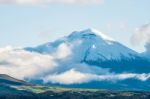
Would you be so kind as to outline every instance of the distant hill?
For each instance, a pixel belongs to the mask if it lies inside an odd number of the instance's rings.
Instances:
[[[74,89],[68,88],[56,87],[32,85],[24,81],[15,79],[15,78],[9,76],[4,74],[0,74],[0,99],[60,99],[61,96],[61,99],[149,99],[150,97],[150,92],[126,91],[113,91],[109,90],[91,89],[86,89],[72,88]]]
[[[0,85],[31,85],[31,84],[26,82],[22,80],[18,80],[18,79],[12,77],[5,74],[0,74]]]

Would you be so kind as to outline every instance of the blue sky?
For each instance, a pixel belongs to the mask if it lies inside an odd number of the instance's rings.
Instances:
[[[93,2],[89,3],[84,0],[71,0],[73,1],[79,1],[77,2],[69,2],[70,0],[62,0],[62,2],[47,2],[48,0],[45,2],[35,2],[36,0],[26,0],[29,1],[35,1],[33,2],[24,2],[18,3],[19,0],[8,0],[8,2],[3,2],[6,0],[0,0],[0,47],[11,46],[19,47],[34,46],[47,42],[52,41],[58,38],[68,34],[76,30],[83,30],[87,28],[95,28],[107,34],[113,38],[131,48],[133,48],[138,51],[143,51],[143,45],[134,46],[130,44],[130,39],[136,29],[146,24],[149,24],[150,20],[150,14],[149,12],[150,8],[149,3],[150,5],[150,0],[95,0],[94,4]],[[91,1],[93,0],[89,0],[89,2]],[[25,1],[21,0],[19,1]],[[49,1],[55,1],[51,0]],[[60,0],[55,0],[58,1]]]

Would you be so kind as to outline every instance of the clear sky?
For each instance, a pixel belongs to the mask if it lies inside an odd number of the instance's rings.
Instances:
[[[83,30],[87,28],[95,28],[109,35],[113,38],[131,48],[135,48],[138,52],[143,50],[142,46],[132,46],[130,43],[130,38],[137,28],[149,23],[150,21],[150,0],[93,0],[94,3],[89,1],[93,1],[91,0],[56,0],[58,2],[54,2],[55,0],[36,0],[27,0],[26,2],[23,0],[6,0],[0,0],[0,47],[4,47],[9,45],[17,47],[35,46],[47,42],[52,41],[60,37],[68,34],[76,30]]]

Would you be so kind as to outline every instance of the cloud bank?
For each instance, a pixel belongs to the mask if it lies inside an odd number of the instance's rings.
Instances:
[[[52,69],[53,68],[57,66],[57,65],[54,60],[52,56],[48,55],[42,55],[37,53],[29,52],[19,49],[5,48],[4,48],[2,49],[0,49],[0,73],[3,74],[7,74],[11,76],[15,77],[19,79],[32,78],[36,77],[38,75],[42,75],[47,72],[50,72]]]
[[[149,79],[150,79],[150,75],[149,73],[145,74],[145,73],[140,74],[132,73],[119,73],[121,74],[114,73],[109,71],[109,68],[103,68],[95,66],[92,66],[85,63],[77,63],[79,64],[72,62],[68,63],[68,56],[69,58],[71,54],[72,56],[72,51],[71,47],[67,44],[63,43],[58,46],[54,53],[48,54],[43,54],[32,52],[26,51],[20,48],[14,48],[8,47],[4,48],[0,48],[0,74],[6,74],[19,79],[25,80],[43,80],[45,84],[46,83],[52,83],[67,84],[65,85],[72,84],[76,84],[87,83],[93,81],[111,81],[111,82],[129,79],[136,79],[141,81],[145,81]]]
[[[75,70],[76,69],[72,69],[70,70],[65,72],[61,74],[58,74],[50,75],[44,78],[44,82],[47,83],[49,82],[56,83],[69,85],[67,84],[76,84],[87,83],[91,81],[112,81],[112,82],[121,80],[132,79],[136,79],[141,81],[145,81],[149,79],[150,78],[150,74],[144,74],[146,73],[140,74],[130,73],[114,74],[96,75],[98,74],[83,73]]]
[[[0,4],[14,4],[23,5],[21,4],[25,5],[23,4],[27,5],[25,4],[29,5],[27,4],[31,5],[35,5],[38,4],[42,5],[57,4],[77,4],[81,5],[79,4],[83,5],[81,4],[85,5],[89,4],[87,5],[91,4],[89,5],[94,4],[100,4],[104,2],[103,0],[0,0]]]

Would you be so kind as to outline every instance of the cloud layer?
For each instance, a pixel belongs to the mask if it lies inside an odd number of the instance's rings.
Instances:
[[[141,81],[145,81],[149,79],[150,78],[150,74],[144,74],[146,73],[140,74],[130,73],[114,74],[106,74],[100,75],[87,73],[83,73],[75,70],[76,69],[72,69],[70,70],[65,72],[61,74],[56,74],[50,75],[44,78],[44,82],[47,83],[49,82],[63,84],[76,84],[87,83],[91,81],[112,81],[112,82],[121,80],[132,79],[136,79]]]
[[[45,4],[43,5],[54,4],[82,4],[80,5],[85,4],[99,4],[103,3],[103,0],[0,0],[0,4],[20,4],[18,5],[26,4],[30,4],[32,5],[37,4],[41,4],[39,5],[43,4],[41,5]]]
[[[93,81],[112,81],[112,82],[121,80],[132,79],[136,79],[141,81],[145,81],[149,79],[150,77],[150,73],[146,74],[144,73],[140,74],[130,73],[122,73],[118,74],[110,72],[108,68],[102,68],[94,66],[90,66],[84,63],[77,63],[79,64],[73,63],[68,63],[68,65],[62,62],[66,62],[64,61],[60,61],[60,59],[63,60],[67,59],[71,53],[71,48],[67,46],[68,45],[63,43],[57,48],[55,53],[51,55],[47,55],[31,52],[26,51],[22,49],[14,49],[10,47],[2,48],[0,50],[0,73],[3,74],[7,74],[11,76],[19,79],[38,80],[43,80],[45,84],[46,83],[54,83],[67,84],[65,85],[72,84],[78,84],[85,83]],[[69,54],[67,53],[69,50]],[[60,56],[58,54],[59,52]]]

